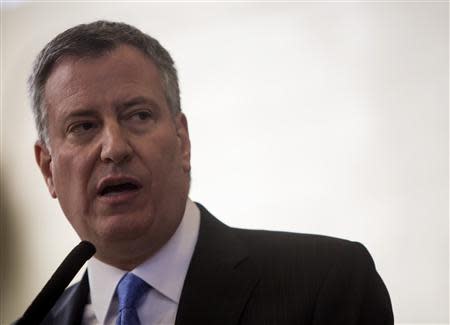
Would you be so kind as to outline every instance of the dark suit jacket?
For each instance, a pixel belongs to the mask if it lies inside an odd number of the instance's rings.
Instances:
[[[323,236],[237,229],[228,227],[216,219],[200,204],[201,222],[198,240],[184,284],[176,318],[176,325],[197,324],[223,325],[244,324],[262,325],[266,324],[281,325],[293,324],[302,325],[393,325],[393,316],[389,295],[381,279],[367,250],[361,244]],[[80,324],[83,311],[89,295],[88,279],[85,274],[81,282],[67,289],[42,324]]]

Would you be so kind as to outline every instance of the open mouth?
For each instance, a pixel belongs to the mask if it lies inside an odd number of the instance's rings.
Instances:
[[[105,196],[119,194],[126,192],[135,191],[139,189],[139,187],[135,184],[127,182],[128,183],[123,183],[114,185],[110,185],[106,186],[100,191],[99,195],[101,196]]]
[[[102,180],[99,184],[97,192],[97,195],[103,197],[111,196],[129,193],[135,192],[142,188],[142,186],[138,180],[131,177],[107,177]]]

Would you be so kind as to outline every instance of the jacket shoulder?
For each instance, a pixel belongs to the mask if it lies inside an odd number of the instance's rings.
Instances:
[[[305,262],[324,264],[333,264],[338,260],[350,258],[372,263],[372,260],[366,248],[360,243],[343,239],[321,235],[261,230],[253,230],[232,228],[238,238],[246,244],[250,251],[251,255],[261,260],[272,259],[280,260],[288,258],[291,262],[300,259],[304,267]]]

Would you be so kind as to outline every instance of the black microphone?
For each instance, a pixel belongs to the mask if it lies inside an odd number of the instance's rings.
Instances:
[[[96,250],[93,244],[87,241],[82,241],[74,248],[72,250],[57,269],[47,283],[36,297],[20,319],[14,325],[21,325],[38,324],[42,321],[75,276],[88,259],[94,255]]]

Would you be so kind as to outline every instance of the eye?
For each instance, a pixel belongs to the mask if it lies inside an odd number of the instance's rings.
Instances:
[[[150,111],[146,110],[142,111],[138,111],[131,114],[130,114],[129,118],[130,120],[145,121],[151,119],[153,115],[152,114]]]
[[[81,134],[89,131],[97,127],[95,123],[93,122],[86,121],[84,122],[76,123],[70,126],[68,130],[70,132],[68,133],[77,134]]]
[[[141,112],[137,113],[137,114],[139,118],[139,119],[144,120],[151,118],[151,114],[149,112],[143,111],[145,112]]]

